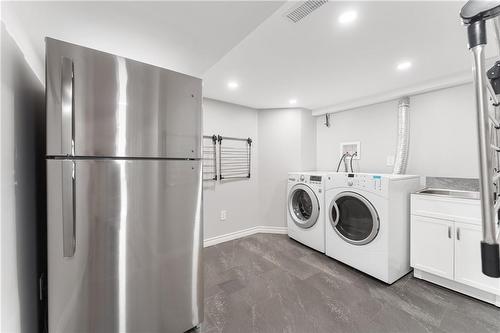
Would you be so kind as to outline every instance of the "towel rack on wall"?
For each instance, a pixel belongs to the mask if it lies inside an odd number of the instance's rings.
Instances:
[[[231,179],[251,178],[251,156],[252,138],[241,138],[220,136],[216,137],[219,144],[219,180]]]
[[[497,132],[500,128],[498,114],[500,91],[500,61],[496,62],[493,67],[486,71],[484,49],[487,43],[486,20],[492,20],[495,33],[494,38],[500,51],[500,1],[476,1],[470,0],[463,6],[460,13],[463,23],[467,26],[468,46],[473,56],[473,77],[477,118],[480,182],[481,206],[483,236],[481,243],[481,252],[482,270],[485,275],[500,278],[499,223],[500,198],[499,193],[500,186],[499,182],[500,162],[498,154],[500,153],[499,136]]]
[[[202,157],[203,165],[203,181],[218,180],[217,167],[217,147],[216,149],[217,142],[217,138],[216,134],[211,136],[203,136],[203,159]]]

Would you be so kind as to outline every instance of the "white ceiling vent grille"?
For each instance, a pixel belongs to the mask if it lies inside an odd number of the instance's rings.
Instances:
[[[309,0],[302,3],[289,11],[285,16],[293,22],[296,23],[329,1],[327,0]]]

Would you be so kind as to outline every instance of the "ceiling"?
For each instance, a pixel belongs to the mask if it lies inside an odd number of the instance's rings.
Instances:
[[[378,96],[396,94],[402,89],[409,92],[432,86],[433,82],[447,82],[448,78],[469,78],[471,60],[466,45],[466,34],[457,15],[464,2],[444,1],[397,1],[330,1],[297,23],[293,23],[284,16],[297,2],[249,1],[194,1],[142,2],[2,2],[2,21],[6,17],[18,23],[32,46],[42,72],[44,59],[44,37],[49,36],[204,78],[204,96],[256,108],[272,108],[291,107],[290,100],[296,99],[295,107],[303,107],[315,110],[327,106],[348,104],[355,100],[368,100]],[[341,26],[337,17],[347,10],[355,10],[358,16],[356,21]],[[402,61],[411,61],[412,67],[405,71],[398,71],[395,66]],[[228,81],[238,82],[238,89],[228,89]],[[494,55],[497,49],[489,48],[486,55]]]
[[[271,108],[290,107],[289,100],[296,99],[296,106],[314,109],[387,93],[404,88],[409,92],[445,79],[458,75],[470,77],[471,59],[467,48],[465,27],[461,26],[458,14],[463,2],[446,1],[392,2],[381,1],[353,2],[330,1],[297,23],[288,22],[284,15],[294,4],[288,3],[284,5],[227,54],[205,74],[204,94],[209,97],[257,108]],[[338,23],[338,16],[348,10],[355,10],[358,14],[357,20],[345,26]],[[397,63],[404,60],[411,61],[413,66],[405,71],[397,71]],[[236,90],[229,90],[226,85],[228,80],[237,80],[240,87]]]
[[[276,10],[284,2],[254,2],[250,1],[232,2],[185,1],[153,2],[80,2],[76,1],[64,2],[40,2],[2,2],[2,19],[6,16],[14,16],[30,40],[40,61],[44,64],[44,37],[48,36],[138,60],[192,75],[200,76]]]

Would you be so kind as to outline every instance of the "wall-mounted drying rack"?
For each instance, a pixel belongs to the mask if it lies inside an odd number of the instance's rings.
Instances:
[[[500,162],[498,154],[500,153],[499,137],[497,132],[500,128],[498,113],[500,94],[500,60],[491,68],[486,71],[484,49],[487,43],[486,20],[492,20],[495,33],[494,38],[500,51],[500,1],[475,1],[471,0],[464,5],[460,13],[463,22],[467,27],[468,45],[473,57],[473,77],[477,118],[480,182],[481,205],[483,238],[481,242],[481,252],[482,270],[484,274],[490,277],[500,278],[499,218],[500,200],[499,192],[500,186]]]
[[[251,178],[251,154],[252,138],[246,138],[228,137],[217,135],[205,135],[203,138],[203,181],[210,181]]]
[[[203,165],[203,180],[205,181],[214,180],[218,180],[217,167],[217,138],[216,134],[211,136],[203,136],[203,159],[202,157]]]
[[[219,150],[219,180],[231,179],[251,178],[251,150],[252,138],[241,138],[218,136]]]

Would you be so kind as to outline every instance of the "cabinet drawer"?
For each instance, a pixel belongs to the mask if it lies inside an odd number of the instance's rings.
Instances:
[[[411,197],[411,214],[416,215],[451,220],[463,222],[477,225],[481,225],[481,218],[480,201],[478,200],[451,198],[426,195],[412,194]]]

